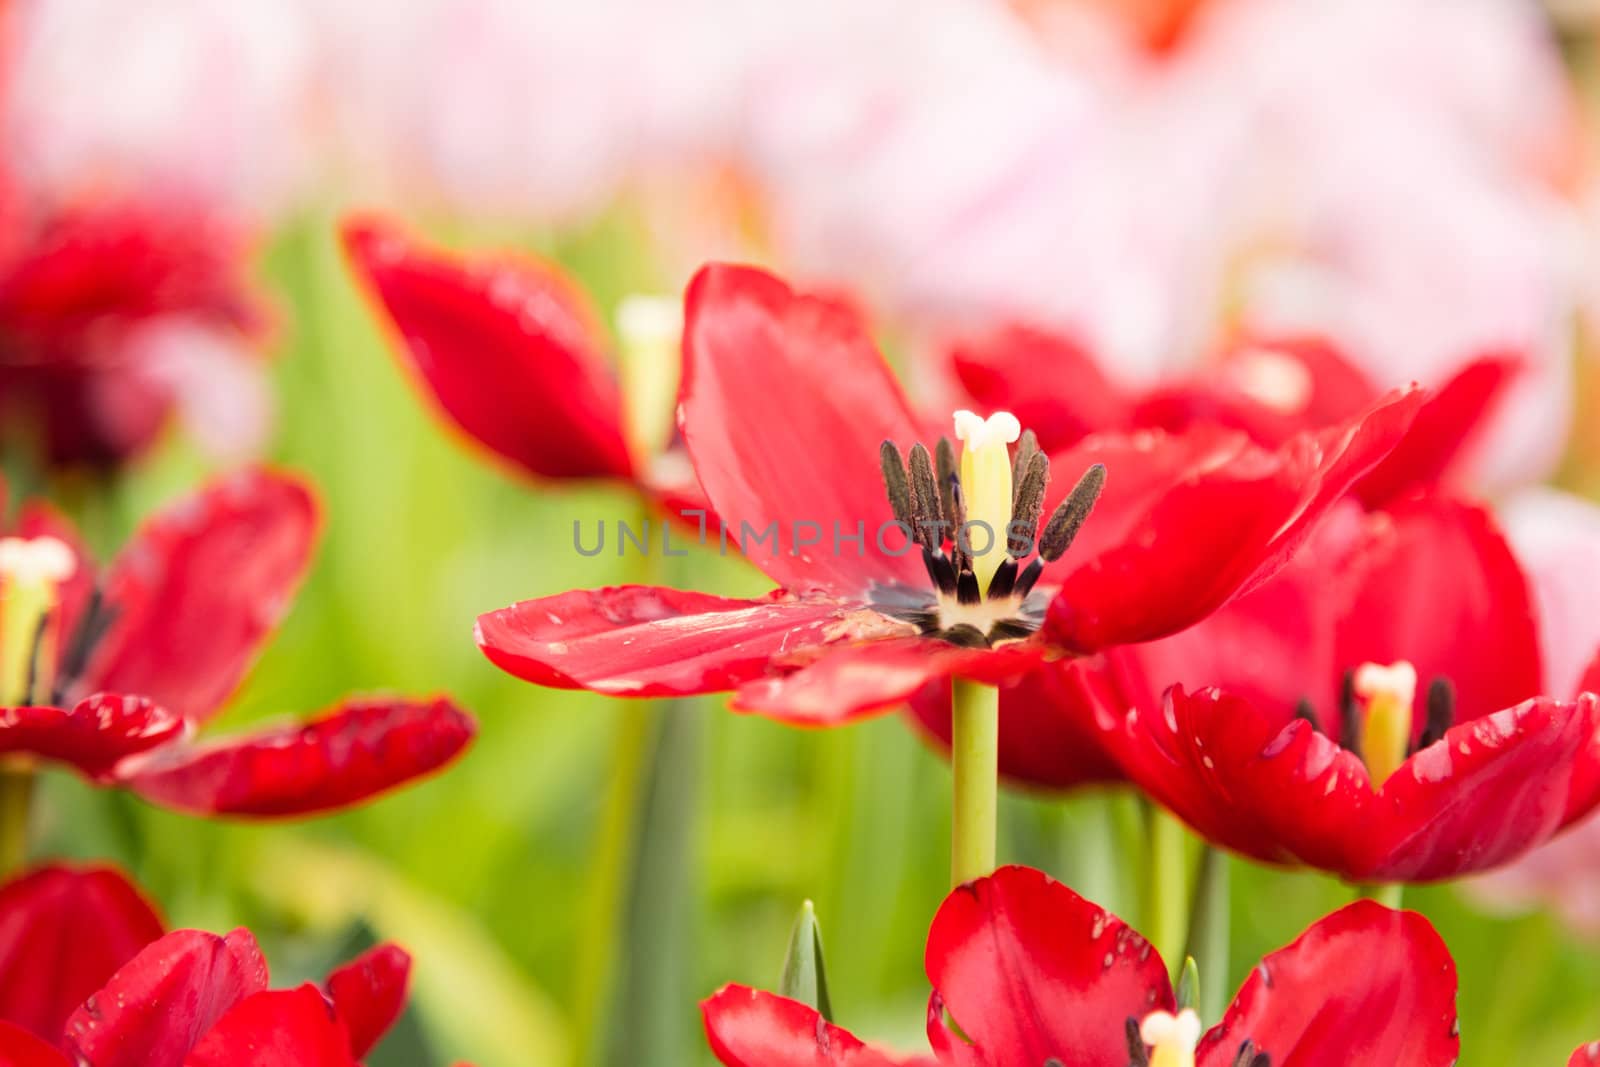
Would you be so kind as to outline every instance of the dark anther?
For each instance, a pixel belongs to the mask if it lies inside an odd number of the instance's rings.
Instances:
[[[45,636],[54,612],[45,612],[40,618],[35,630],[29,652],[27,677],[24,700],[29,705],[35,704],[42,695],[35,692],[38,682],[39,661],[43,648]]]
[[[1012,559],[1021,559],[1033,550],[1048,480],[1049,464],[1047,457],[1035,450],[1016,487],[1011,522],[1007,532],[1007,552]]]
[[[1018,566],[1016,559],[1008,558],[1002,562],[990,580],[986,593],[988,599],[1003,599],[1010,596],[1017,578]]]
[[[1144,1035],[1139,1034],[1139,1021],[1132,1016],[1128,1016],[1128,1021],[1122,1023],[1122,1032],[1128,1040],[1128,1067],[1150,1067],[1150,1054],[1144,1051]]]
[[[1005,640],[1026,638],[1032,635],[1038,627],[1029,623],[1014,619],[1007,619],[992,624],[989,633],[990,643],[997,643]]]
[[[1148,1053],[1142,1037],[1139,1021],[1130,1015],[1125,1021],[1125,1034],[1129,1059],[1129,1067],[1148,1067],[1149,1063]]]
[[[61,704],[68,689],[82,674],[94,649],[109,630],[117,614],[116,610],[105,603],[102,591],[97,585],[92,591],[80,621],[65,648],[58,665],[54,691],[51,695],[51,704]]]
[[[1429,686],[1426,697],[1426,724],[1414,751],[1427,747],[1441,739],[1454,724],[1455,714],[1455,689],[1448,678],[1441,676],[1433,679]]]
[[[1102,464],[1095,464],[1086,471],[1060,506],[1055,510],[1039,540],[1038,553],[1047,562],[1054,562],[1066,552],[1090,513],[1104,486],[1106,471]]]
[[[915,519],[916,540],[929,549],[939,550],[942,541],[942,513],[938,500],[938,491],[935,485],[931,462],[926,448],[919,443],[913,446],[910,452],[910,485],[912,508]]]
[[[1240,1046],[1232,1067],[1270,1067],[1270,1056],[1264,1052],[1257,1052],[1252,1040],[1246,1040]]]
[[[973,605],[981,603],[983,595],[974,572],[969,568],[959,572],[957,576],[957,594],[958,602],[965,605]]]
[[[880,463],[887,493],[895,519],[909,527],[915,540],[917,530],[916,521],[917,517],[904,460],[898,448],[893,441],[885,439],[880,446]]]
[[[1013,595],[1025,599],[1031,592],[1043,571],[1043,561],[1036,557],[1023,570],[1017,579],[1013,591]]]
[[[1013,458],[1012,472],[1014,505],[1020,499],[1021,485],[1032,461],[1032,457],[1039,453],[1038,440],[1032,429],[1024,430],[1019,438]]]
[[[1313,705],[1309,698],[1302,697],[1297,704],[1294,718],[1309,722],[1315,730],[1320,728]]]
[[[1065,1067],[1058,1058],[1051,1057],[1046,1059],[1044,1062],[1044,1067]]]
[[[925,566],[934,585],[945,595],[954,595],[957,591],[957,575],[952,562],[942,551],[923,548],[923,557]]]
[[[967,521],[967,511],[963,489],[958,478],[952,475],[948,482],[952,507],[952,552],[958,572],[972,570],[971,547],[971,540],[969,535],[962,531]]]
[[[1340,691],[1341,735],[1339,741],[1340,745],[1359,759],[1363,758],[1360,749],[1361,727],[1359,712],[1359,702],[1356,696],[1354,686],[1354,672],[1348,669],[1344,674]]]
[[[990,641],[981,630],[970,624],[962,623],[941,631],[938,636],[950,643],[963,647],[980,648],[989,647]]]
[[[952,489],[958,478],[956,456],[953,445],[947,437],[941,437],[936,446],[935,455],[937,478],[937,484],[940,492],[941,516],[953,531],[961,524],[956,517],[956,507]]]

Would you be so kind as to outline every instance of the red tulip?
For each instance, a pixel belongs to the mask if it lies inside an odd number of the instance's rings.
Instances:
[[[0,206],[7,234],[0,242],[0,409],[11,426],[38,435],[26,444],[51,463],[113,465],[149,446],[182,399],[183,383],[200,371],[215,403],[217,379],[238,382],[240,367],[257,362],[256,344],[268,323],[262,300],[244,277],[245,243],[217,220],[125,202],[94,208],[69,207],[41,210],[13,203]]]
[[[1083,348],[1059,336],[1013,327],[951,348],[951,361],[957,378],[976,403],[1014,411],[1036,429],[1042,447],[1051,450],[1069,447],[1091,433],[1155,428],[1177,433],[1199,426],[1222,426],[1242,431],[1262,447],[1275,448],[1303,430],[1335,426],[1359,414],[1377,400],[1382,392],[1327,342],[1314,338],[1244,339],[1196,376],[1139,390],[1112,382]],[[1430,393],[1409,431],[1393,453],[1356,484],[1355,493],[1372,508],[1400,498],[1413,488],[1458,483],[1460,462],[1515,380],[1521,362],[1511,353],[1487,353],[1462,369]]]
[[[1528,586],[1513,554],[1483,508],[1425,496],[1376,514],[1327,525],[1317,543],[1272,581],[1182,635],[1065,668],[1060,691],[1130,779],[1214,842],[1264,861],[1313,865],[1361,882],[1438,880],[1506,863],[1585,814],[1600,801],[1600,709],[1592,693],[1570,701],[1541,695],[1540,649]]]
[[[994,683],[1025,677],[1055,648],[1080,652],[1162,636],[1188,626],[1280,568],[1330,505],[1402,437],[1420,401],[1415,393],[1399,394],[1338,429],[1295,437],[1274,452],[1258,448],[1241,434],[1217,430],[1096,437],[1048,460],[1019,452],[1016,465],[1066,471],[1079,487],[1054,482],[1026,516],[1021,471],[1014,497],[1005,453],[1003,501],[995,505],[992,487],[963,475],[957,507],[925,450],[913,449],[910,472],[900,449],[917,439],[917,423],[859,319],[840,304],[796,294],[774,277],[746,267],[711,266],[699,273],[688,293],[680,426],[696,475],[729,538],[780,587],[764,599],[737,600],[661,588],[629,587],[573,592],[518,604],[479,618],[478,643],[501,668],[540,684],[640,696],[735,690],[735,705],[788,721],[824,726],[901,704],[927,684],[957,675]],[[945,539],[910,544],[902,532],[925,522],[966,517],[968,508],[1033,522],[1034,544],[982,578],[982,532],[973,535],[969,562]]]
[[[355,1067],[397,1019],[404,1006],[410,967],[408,954],[393,945],[381,945],[332,973],[323,989],[309,984],[288,991],[268,991],[268,968],[254,937],[244,928],[222,937],[190,929],[162,935],[161,924],[133,887],[114,871],[44,868],[0,889],[0,1062],[10,1067],[59,1067],[76,1062],[101,1067]]]
[[[0,580],[6,612],[0,619],[0,749],[68,764],[96,782],[124,786],[166,806],[206,814],[292,815],[349,805],[437,769],[458,755],[474,734],[471,720],[447,700],[371,699],[349,701],[310,723],[191,745],[188,735],[221,709],[285,611],[309,561],[318,520],[310,489],[292,477],[251,470],[217,482],[147,521],[104,573],[98,575],[70,525],[46,508],[27,507],[13,537],[0,540]]]
[[[939,1063],[961,1067],[1025,1067],[1054,1063],[1085,1067],[1194,1063],[1201,1067],[1343,1067],[1354,1062],[1446,1067],[1458,1057],[1455,968],[1442,941],[1423,917],[1362,900],[1322,919],[1288,947],[1269,955],[1254,969],[1219,1023],[1203,1035],[1192,1011],[1177,1012],[1166,966],[1145,940],[1116,918],[1038,871],[1010,866],[954,890],[934,917],[924,963],[934,990],[928,1008],[928,1036]],[[928,1063],[926,1058],[897,1058],[869,1049],[801,1003],[739,986],[728,986],[701,1005],[712,1050],[729,1067],[809,1067],[828,1064],[873,1067]]]
[[[1592,1067],[1596,1064],[1600,1064],[1600,1041],[1592,1041],[1575,1049],[1568,1063],[1568,1067]]]

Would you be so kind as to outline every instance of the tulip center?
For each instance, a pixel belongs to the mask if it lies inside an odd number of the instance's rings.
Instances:
[[[1144,1018],[1139,1027],[1140,1038],[1149,1049],[1148,1060],[1149,1067],[1194,1067],[1196,1047],[1201,1035],[1201,1025],[1197,1013],[1186,1007],[1175,1015],[1165,1011],[1152,1012]]]
[[[647,472],[672,442],[681,365],[680,350],[683,327],[682,302],[672,298],[637,294],[627,297],[618,305],[615,318],[618,339],[619,375],[622,387],[622,419],[625,442],[636,470]]]
[[[1367,662],[1357,668],[1351,679],[1351,691],[1359,706],[1361,749],[1374,785],[1386,781],[1407,757],[1410,744],[1418,674],[1413,665],[1404,660],[1388,666]]]
[[[12,707],[29,704],[49,694],[54,683],[53,672],[59,635],[59,586],[76,572],[77,562],[74,551],[60,539],[47,536],[29,539],[14,537],[0,538],[0,706]]]
[[[1070,546],[1093,507],[1105,482],[1104,466],[1091,465],[1041,530],[1040,523],[1051,467],[1032,432],[1023,432],[1015,415],[1000,411],[986,418],[962,410],[954,416],[956,437],[963,443],[959,463],[949,438],[941,438],[933,454],[919,442],[904,456],[893,441],[884,441],[879,451],[883,475],[895,519],[921,551],[933,592],[899,586],[874,589],[872,603],[880,613],[916,625],[922,632],[963,646],[984,647],[1029,636],[1043,623],[1049,597],[1034,591],[1046,563],[1058,560]]]

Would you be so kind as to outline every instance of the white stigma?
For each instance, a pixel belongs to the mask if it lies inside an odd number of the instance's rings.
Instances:
[[[1417,685],[1417,673],[1413,665],[1405,660],[1386,667],[1372,662],[1364,663],[1354,672],[1351,685],[1357,697],[1369,702],[1379,697],[1389,697],[1408,709],[1414,705]]]
[[[1006,411],[995,412],[986,419],[969,410],[959,410],[954,413],[954,429],[956,437],[968,449],[976,450],[995,445],[1008,445],[1019,440],[1022,428],[1020,422],[1014,414]]]
[[[5,537],[0,539],[0,578],[22,585],[33,587],[51,587],[72,577],[77,567],[76,555],[66,543],[55,537],[43,536],[37,538]]]
[[[1200,1019],[1194,1010],[1186,1008],[1175,1015],[1165,1011],[1156,1011],[1146,1016],[1140,1026],[1140,1038],[1151,1050],[1150,1067],[1193,1067],[1194,1053],[1202,1032]]]
[[[618,304],[615,315],[617,331],[624,345],[666,345],[676,348],[682,333],[683,317],[681,301],[672,297],[643,294],[634,294],[626,297]]]
[[[1236,386],[1251,398],[1278,412],[1296,414],[1305,411],[1316,389],[1312,373],[1300,362],[1282,353],[1263,348],[1255,348],[1238,355],[1228,371]]]

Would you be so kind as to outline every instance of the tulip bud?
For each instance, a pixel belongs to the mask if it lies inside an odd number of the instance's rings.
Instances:
[[[826,1020],[832,1021],[832,1011],[828,993],[820,929],[812,902],[807,900],[803,904],[792,931],[778,992],[782,995],[812,1007]]]

